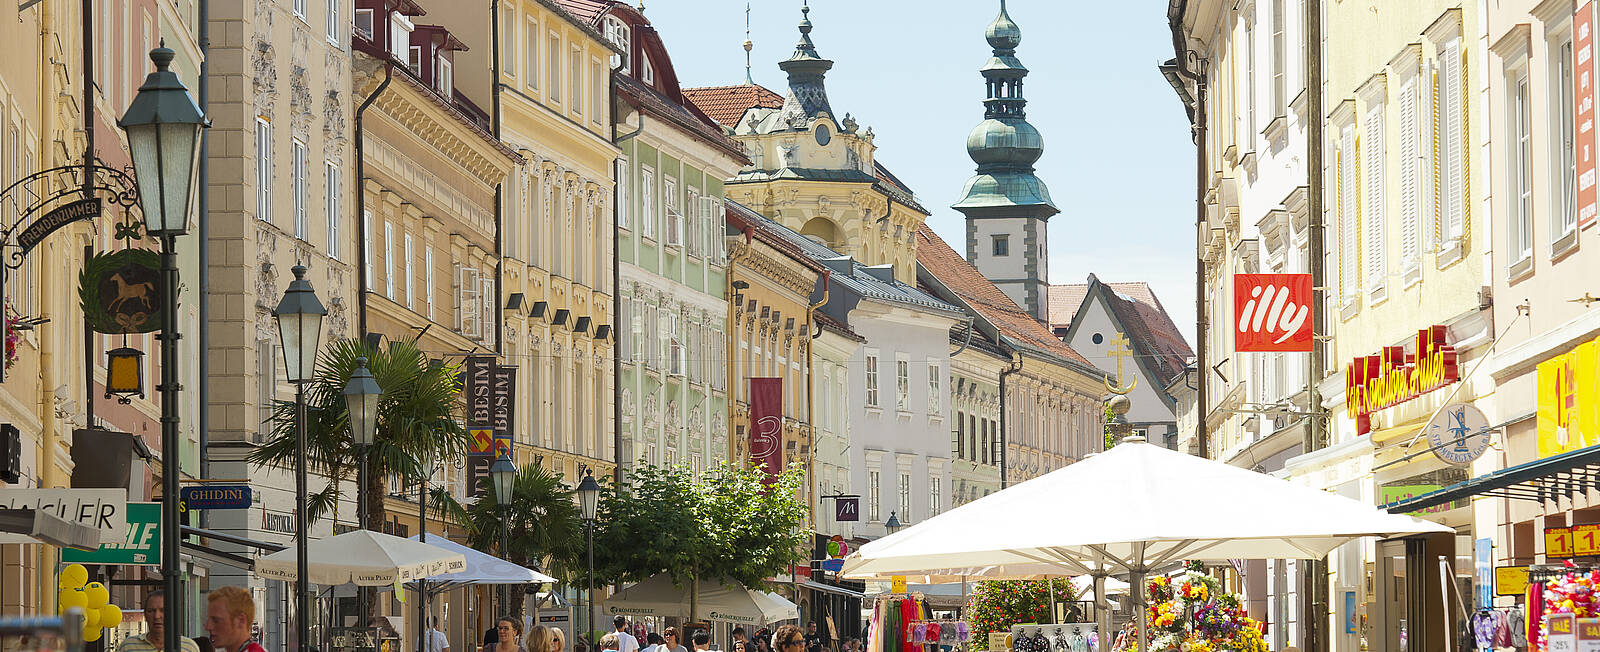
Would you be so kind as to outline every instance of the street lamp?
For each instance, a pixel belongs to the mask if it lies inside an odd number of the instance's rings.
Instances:
[[[586,606],[586,614],[587,624],[590,631],[586,631],[585,636],[592,634],[593,624],[594,560],[593,532],[597,514],[598,500],[601,488],[594,478],[592,472],[587,472],[576,490],[579,496],[581,509],[587,528],[588,592]]]
[[[118,124],[127,135],[147,232],[160,240],[162,292],[161,374],[162,506],[162,565],[164,577],[166,630],[163,650],[178,650],[185,625],[180,577],[179,464],[180,459],[178,357],[178,274],[175,239],[186,231],[195,195],[201,130],[209,123],[177,75],[169,69],[176,52],[160,46],[149,53],[156,70],[149,74]]]
[[[896,512],[892,511],[884,526],[888,535],[892,535],[903,529],[904,526],[898,518]]]
[[[305,386],[312,379],[320,338],[320,327],[327,312],[311,285],[305,278],[306,267],[297,265],[290,269],[294,277],[273,314],[277,322],[284,359],[286,380],[296,386],[295,404],[296,452],[296,526],[295,541],[297,554],[296,605],[297,646],[307,649],[310,633],[311,596],[308,567],[307,470],[308,461],[307,450]],[[261,379],[260,382],[275,382],[274,379]]]
[[[367,507],[364,493],[367,486],[367,463],[368,451],[375,438],[378,404],[383,392],[368,369],[366,357],[357,357],[356,366],[341,393],[346,401],[348,419],[353,442],[358,448],[359,466],[356,496],[358,511],[358,526],[362,529],[367,529]],[[365,587],[358,587],[358,624],[367,622],[367,595]]]
[[[510,561],[508,524],[516,471],[509,448],[501,454],[488,470],[492,482],[498,510],[500,514],[501,534],[500,546],[502,559]],[[502,613],[510,614],[510,587],[502,585],[501,589]]]

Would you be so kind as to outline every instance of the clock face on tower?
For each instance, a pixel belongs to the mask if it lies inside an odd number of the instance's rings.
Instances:
[[[815,134],[816,143],[821,146],[825,146],[831,141],[831,134],[827,124],[822,124],[817,127]]]

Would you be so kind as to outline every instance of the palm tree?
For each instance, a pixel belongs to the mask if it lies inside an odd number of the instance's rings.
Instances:
[[[336,511],[341,495],[341,479],[357,476],[360,462],[359,451],[353,440],[343,390],[360,357],[366,358],[368,368],[383,391],[378,407],[376,433],[367,453],[367,488],[359,494],[367,499],[368,523],[384,523],[385,480],[391,476],[414,478],[423,476],[429,460],[452,460],[466,453],[467,433],[456,417],[461,386],[456,365],[434,364],[412,339],[395,341],[376,349],[351,338],[330,343],[319,356],[316,373],[306,387],[308,469],[331,480],[324,488],[308,496],[307,525]],[[280,468],[292,468],[296,459],[295,404],[291,401],[277,401],[269,421],[272,425],[269,441],[248,456],[249,462]]]
[[[520,466],[514,480],[508,514],[502,512],[494,491],[486,486],[474,503],[465,507],[443,488],[434,488],[431,498],[447,518],[468,530],[468,545],[479,550],[498,550],[500,558],[527,567],[542,568],[542,572],[565,581],[582,571],[581,556],[585,549],[584,526],[575,499],[574,489],[566,485],[560,476],[533,462]],[[502,548],[502,522],[509,535],[506,548]],[[480,482],[489,484],[490,478],[482,478]]]

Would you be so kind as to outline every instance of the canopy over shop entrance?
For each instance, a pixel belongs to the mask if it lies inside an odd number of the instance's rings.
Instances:
[[[735,583],[725,583],[719,579],[703,578],[699,582],[699,609],[708,619],[745,624],[761,624],[798,618],[798,607],[791,601],[774,593],[750,590]],[[690,601],[690,586],[677,587],[669,576],[662,573],[618,591],[605,602],[606,613],[614,615],[637,616],[678,616],[687,614]]]
[[[1130,573],[1143,632],[1144,574],[1181,560],[1278,559],[1320,558],[1343,543],[1366,536],[1386,537],[1453,530],[1440,524],[1380,510],[1371,505],[1226,464],[1172,451],[1130,436],[1111,450],[972,502],[864,546],[847,558],[841,576],[876,580],[900,575],[919,582],[1088,575],[1095,578],[1097,604],[1103,604],[1105,576]]]
[[[1383,509],[1396,514],[1412,512],[1450,503],[1474,496],[1485,495],[1541,502],[1552,501],[1600,487],[1600,444],[1550,457],[1514,466],[1473,478],[1447,487],[1385,505]]]

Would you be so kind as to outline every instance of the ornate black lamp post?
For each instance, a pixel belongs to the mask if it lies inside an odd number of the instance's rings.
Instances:
[[[196,193],[195,182],[201,130],[208,125],[204,115],[170,65],[176,53],[162,46],[149,52],[156,70],[149,74],[118,125],[126,131],[148,234],[160,239],[162,292],[161,375],[162,504],[162,562],[166,600],[165,650],[179,650],[180,635],[185,629],[180,568],[180,524],[178,513],[180,443],[179,438],[178,327],[178,273],[175,239],[186,232]]]
[[[306,267],[297,265],[291,269],[294,277],[274,313],[277,322],[284,358],[286,380],[296,386],[296,530],[297,572],[295,591],[297,646],[303,650],[308,648],[310,635],[311,595],[308,578],[307,451],[305,385],[313,379],[320,340],[320,328],[327,311],[316,295],[309,281],[305,279]],[[274,382],[271,378],[260,382]]]
[[[884,525],[887,534],[891,535],[896,533],[901,530],[904,526],[897,516],[896,512],[892,511]]]
[[[588,594],[586,599],[585,618],[588,629],[583,632],[584,637],[592,636],[593,626],[594,557],[593,533],[597,515],[598,499],[601,489],[591,472],[587,472],[576,490],[579,496],[582,515],[587,527]]]
[[[509,561],[509,533],[508,522],[510,515],[516,469],[508,449],[490,466],[489,473],[491,478],[499,512],[501,516],[501,536],[500,547],[502,557]],[[511,589],[507,586],[501,586],[502,612],[505,616],[514,613],[510,608]]]
[[[367,505],[366,500],[368,452],[375,438],[378,404],[383,392],[367,367],[367,358],[361,356],[342,392],[347,402],[348,419],[353,440],[359,451],[360,463],[356,495],[358,510],[358,524],[361,529],[367,529]],[[367,610],[366,587],[358,587],[358,622],[365,623]]]

